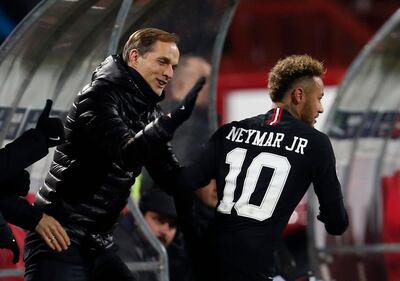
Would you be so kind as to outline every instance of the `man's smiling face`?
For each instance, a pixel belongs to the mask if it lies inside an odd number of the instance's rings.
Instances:
[[[135,49],[132,50],[129,57],[129,61],[128,65],[130,66],[140,73],[156,94],[160,95],[170,80],[172,79],[174,70],[178,64],[179,58],[179,51],[175,42],[167,42],[157,41],[148,52],[142,55]]]

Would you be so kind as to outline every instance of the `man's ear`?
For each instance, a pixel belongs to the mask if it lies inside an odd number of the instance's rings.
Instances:
[[[298,105],[299,104],[303,101],[304,97],[304,89],[301,87],[296,87],[298,88],[294,88],[291,93],[291,100],[294,105]]]
[[[128,58],[128,64],[132,66],[136,65],[137,62],[139,57],[139,53],[137,49],[134,49],[130,50]]]

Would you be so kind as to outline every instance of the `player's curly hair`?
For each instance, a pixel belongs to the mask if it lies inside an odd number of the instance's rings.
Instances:
[[[273,102],[276,102],[282,100],[286,91],[293,85],[293,83],[303,78],[307,78],[318,77],[322,76],[326,71],[322,63],[318,61],[307,55],[292,55],[278,61],[276,65],[272,69],[269,74],[268,83],[268,87],[270,96]]]

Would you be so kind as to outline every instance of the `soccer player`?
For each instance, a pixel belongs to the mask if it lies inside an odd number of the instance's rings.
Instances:
[[[213,135],[200,157],[184,170],[181,181],[194,190],[205,185],[214,177],[217,183],[218,203],[213,224],[212,242],[215,259],[212,263],[217,273],[214,279],[232,281],[267,280],[272,275],[273,261],[273,252],[293,211],[312,183],[320,205],[319,220],[323,222],[328,233],[340,236],[348,227],[348,217],[344,205],[339,181],[336,174],[334,153],[328,137],[323,133],[313,128],[319,114],[323,112],[321,101],[324,87],[321,77],[326,72],[322,63],[306,55],[290,56],[278,62],[269,74],[269,94],[276,107],[264,114],[224,125]]]

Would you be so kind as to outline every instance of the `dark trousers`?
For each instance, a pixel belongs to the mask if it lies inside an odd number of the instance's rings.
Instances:
[[[33,258],[26,261],[25,281],[85,281],[111,281],[115,280],[128,281],[134,281],[136,280],[120,258],[111,250],[105,251],[98,253],[82,253],[78,247],[71,245],[68,250],[60,252],[51,251],[39,254]]]
[[[72,280],[77,281],[89,281],[93,265],[92,259],[88,256],[82,255],[78,247],[71,245],[68,250],[60,252],[53,251],[48,249],[37,254],[33,257],[26,260],[25,267],[25,281],[57,280],[62,281]]]

